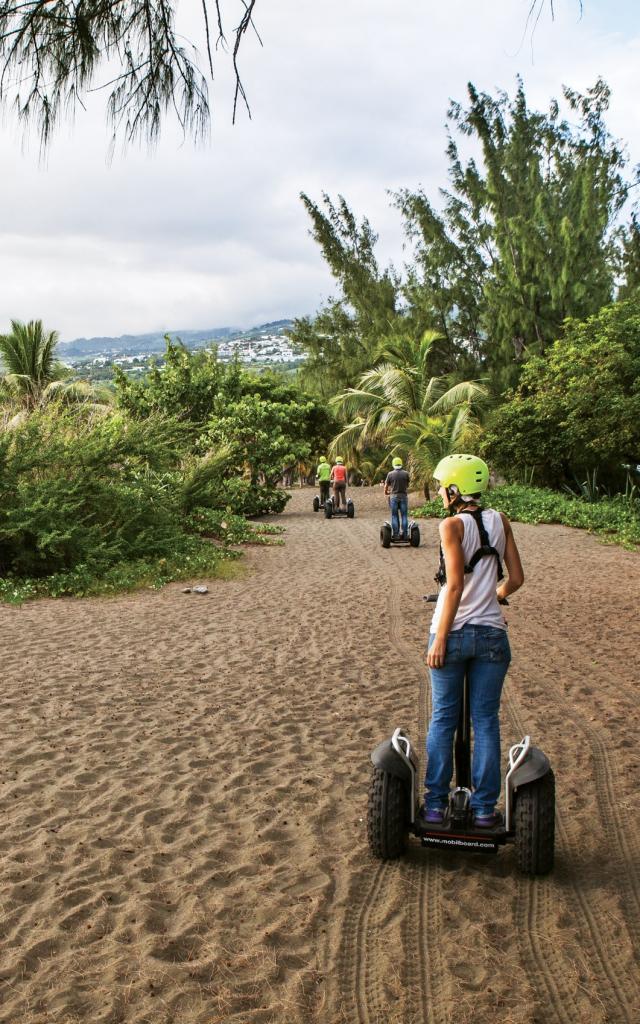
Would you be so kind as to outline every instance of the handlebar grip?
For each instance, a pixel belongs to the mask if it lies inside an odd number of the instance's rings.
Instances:
[[[436,603],[438,599],[438,594],[429,594],[427,595],[423,595],[423,600],[429,603]],[[507,598],[502,598],[497,600],[499,604],[508,606],[509,602]]]

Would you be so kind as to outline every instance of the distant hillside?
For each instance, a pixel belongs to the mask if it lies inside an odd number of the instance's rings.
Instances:
[[[246,338],[258,338],[262,335],[275,335],[282,334],[292,326],[293,321],[285,319],[258,326],[245,330],[235,327],[220,327],[201,330],[174,330],[137,335],[124,335],[117,337],[103,337],[81,338],[59,344],[59,353],[62,358],[77,359],[86,356],[107,355],[111,356],[159,353],[164,351],[165,343],[164,338],[166,333],[175,341],[180,340],[189,348],[203,347],[209,342],[239,340]]]
[[[207,341],[226,339],[237,332],[237,328],[223,327],[197,331],[189,330],[175,330],[137,335],[124,335],[117,337],[107,337],[79,338],[69,342],[60,342],[59,351],[62,357],[74,357],[103,354],[125,355],[161,352],[165,348],[164,335],[169,334],[173,340],[180,339],[187,347],[195,347]]]

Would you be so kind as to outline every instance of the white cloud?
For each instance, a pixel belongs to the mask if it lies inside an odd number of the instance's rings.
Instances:
[[[0,330],[11,317],[41,317],[65,337],[249,323],[313,310],[331,291],[331,280],[311,238],[298,192],[344,194],[359,213],[366,213],[381,236],[381,256],[403,262],[399,215],[390,208],[386,189],[422,184],[433,194],[446,180],[444,120],[449,97],[464,99],[467,80],[490,92],[498,86],[512,92],[516,74],[521,71],[531,104],[545,106],[565,83],[584,89],[601,73],[613,87],[611,130],[628,140],[633,158],[640,160],[640,113],[635,102],[640,32],[627,38],[619,26],[631,23],[633,12],[612,32],[597,0],[587,0],[583,20],[577,18],[577,0],[564,0],[554,24],[543,16],[532,41],[521,43],[529,0],[450,0],[448,4],[343,0],[259,0],[256,10],[265,49],[248,36],[241,63],[254,117],[230,126],[230,71],[225,64],[211,92],[215,116],[211,146],[195,149],[168,129],[155,153],[132,150],[106,164],[108,133],[102,120],[102,97],[97,93],[72,130],[62,129],[44,167],[37,163],[37,144],[22,154],[16,129],[5,123],[0,168],[3,183],[0,228]],[[198,31],[198,2],[180,0],[180,15]]]

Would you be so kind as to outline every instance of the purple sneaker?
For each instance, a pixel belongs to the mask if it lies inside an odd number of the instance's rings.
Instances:
[[[435,825],[442,825],[444,820],[445,812],[445,808],[427,808],[423,805],[420,809],[419,816],[423,823]]]
[[[492,828],[502,823],[502,815],[498,812],[494,812],[487,815],[482,815],[474,814],[474,826],[481,828]]]

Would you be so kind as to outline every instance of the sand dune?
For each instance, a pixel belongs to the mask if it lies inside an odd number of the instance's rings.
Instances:
[[[420,597],[431,585],[436,558],[436,523],[425,523],[422,548],[382,551],[377,537],[384,501],[376,490],[355,490],[356,519],[328,522],[311,511],[312,491],[296,492],[280,522],[287,527],[286,547],[251,550],[249,574],[231,582],[209,582],[208,596],[183,595],[182,584],[114,599],[45,601],[1,610],[2,664],[0,791],[0,1024],[274,1024],[489,1024],[639,1024],[640,982],[633,951],[640,948],[640,845],[637,810],[638,746],[639,556],[566,528],[515,526],[528,580],[508,609],[514,662],[503,703],[503,747],[528,730],[544,748],[557,771],[559,808],[557,866],[550,878],[533,881],[518,876],[509,848],[493,859],[413,849],[402,863],[378,864],[367,853],[365,827],[369,749],[399,723],[421,744],[429,712],[422,648],[429,614]]]

